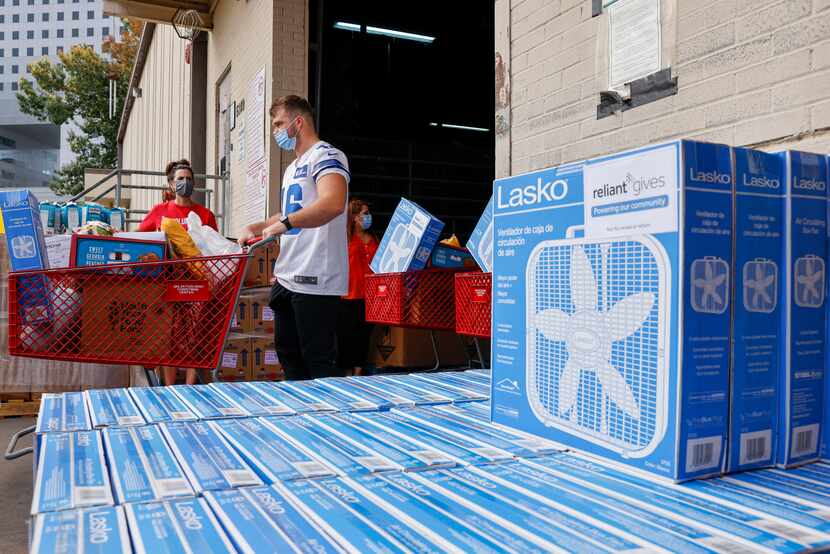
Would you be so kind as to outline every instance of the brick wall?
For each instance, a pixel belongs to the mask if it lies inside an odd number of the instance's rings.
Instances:
[[[513,174],[674,138],[695,138],[737,145],[752,145],[766,149],[799,148],[830,153],[830,0],[662,0],[663,57],[678,80],[678,94],[597,121],[596,109],[606,78],[607,13],[592,18],[590,0],[496,0],[496,46],[510,62],[511,96],[510,125],[506,132],[510,148],[497,148],[497,175]]]
[[[244,3],[233,0],[220,0],[214,13],[214,28],[208,40],[207,165],[210,171],[218,171],[217,86],[224,72],[230,67],[231,100],[239,103],[246,98],[249,84],[260,69],[265,68],[266,83],[266,160],[271,178],[268,196],[269,211],[278,209],[282,170],[291,160],[279,152],[270,136],[270,122],[267,111],[273,98],[290,93],[306,95],[307,85],[307,0],[250,0]],[[247,222],[245,184],[247,164],[238,158],[238,150],[231,152],[231,170],[228,194],[228,218],[226,232],[230,235],[236,234]],[[243,112],[230,136],[235,149],[239,146],[240,123],[247,115]]]

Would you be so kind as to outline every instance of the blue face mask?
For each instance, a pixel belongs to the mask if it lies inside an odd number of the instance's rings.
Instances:
[[[360,223],[361,227],[363,230],[367,230],[371,227],[372,223],[372,215],[370,214],[363,214],[361,217]]]
[[[293,151],[296,146],[296,131],[294,137],[289,137],[288,130],[291,126],[291,124],[285,128],[279,131],[274,133],[274,138],[277,145],[282,149],[288,151]]]

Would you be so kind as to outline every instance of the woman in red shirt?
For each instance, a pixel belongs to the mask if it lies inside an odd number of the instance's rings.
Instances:
[[[349,202],[347,228],[349,263],[349,285],[348,294],[341,299],[340,310],[338,316],[338,349],[339,367],[360,376],[366,363],[372,326],[365,321],[365,275],[371,272],[369,265],[379,245],[377,238],[369,230],[372,223],[372,217],[367,202],[353,197]]]
[[[191,211],[196,212],[203,224],[218,230],[214,214],[208,209],[201,205],[192,201],[191,197],[194,186],[194,175],[188,159],[183,159],[167,163],[165,171],[170,189],[164,193],[164,201],[152,208],[139,225],[138,230],[142,232],[160,231],[163,217],[177,219],[187,230],[187,216]],[[176,381],[177,367],[162,367],[164,385],[173,385]],[[197,370],[193,368],[186,368],[186,384],[195,384],[197,380]]]
[[[138,230],[144,232],[160,230],[163,217],[177,219],[187,230],[187,216],[191,211],[196,212],[203,224],[218,230],[214,214],[207,208],[195,202],[191,198],[194,186],[194,175],[190,163],[186,158],[168,163],[165,170],[170,191],[165,191],[165,201],[153,207],[139,225]]]

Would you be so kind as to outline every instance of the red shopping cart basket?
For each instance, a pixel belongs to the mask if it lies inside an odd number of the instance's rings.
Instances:
[[[366,276],[366,318],[368,322],[378,323],[396,326],[440,330],[455,330],[454,277],[459,270],[429,269],[427,270],[369,275]]]
[[[13,273],[9,274],[9,353],[16,356],[91,362],[153,366],[161,365],[196,368],[216,368],[238,297],[249,254],[236,255],[141,263],[132,263]],[[263,241],[252,246],[249,252],[267,242]]]
[[[468,273],[460,273],[455,276],[455,309],[456,331],[460,334],[484,338],[491,337],[492,273],[470,272]]]

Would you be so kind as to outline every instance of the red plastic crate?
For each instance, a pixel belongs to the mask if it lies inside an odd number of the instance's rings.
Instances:
[[[456,331],[460,334],[485,338],[489,338],[491,334],[492,279],[492,273],[471,272],[473,273],[460,273],[455,276],[455,289]]]
[[[455,311],[454,278],[458,270],[430,269],[400,273],[391,273],[370,275],[366,275],[366,320],[370,322],[403,327],[420,328],[438,330],[455,330]]]

